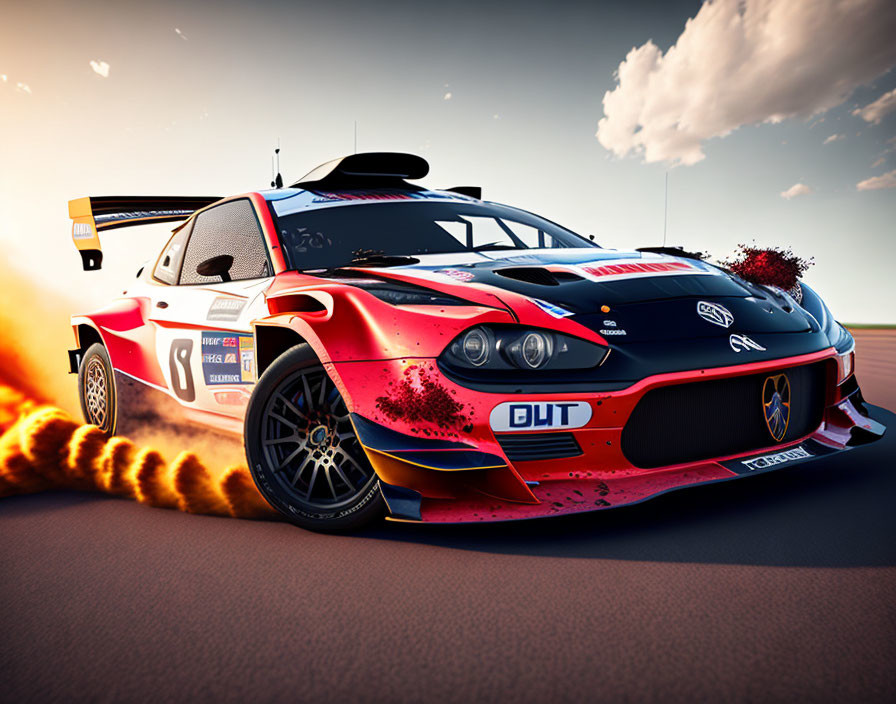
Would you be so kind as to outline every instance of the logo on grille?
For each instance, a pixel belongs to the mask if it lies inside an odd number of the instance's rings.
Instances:
[[[767,469],[780,464],[796,460],[809,458],[815,456],[802,446],[798,447],[774,454],[766,455],[742,461],[741,464],[745,466],[752,471]]]
[[[729,337],[729,344],[733,351],[738,352],[751,350],[760,351],[765,351],[765,348],[747,336],[739,334],[731,334]]]
[[[734,318],[733,314],[723,306],[718,304],[704,301],[697,302],[697,313],[701,318],[710,323],[726,328],[730,327],[733,322]]]
[[[762,397],[764,419],[771,435],[776,442],[780,442],[785,436],[789,421],[791,402],[791,392],[789,380],[785,373],[767,377],[763,385]]]

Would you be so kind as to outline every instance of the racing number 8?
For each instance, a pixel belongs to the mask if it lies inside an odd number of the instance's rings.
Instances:
[[[195,400],[195,388],[191,369],[190,360],[193,348],[193,339],[177,339],[172,342],[170,350],[169,359],[172,389],[177,397],[184,402],[191,402]]]

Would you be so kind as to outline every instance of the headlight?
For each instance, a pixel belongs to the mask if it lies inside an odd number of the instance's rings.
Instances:
[[[575,337],[546,330],[521,328],[517,326],[495,326],[476,326],[461,334],[446,348],[441,357],[444,362],[455,367],[497,370],[541,370],[586,369],[600,365],[608,353],[608,348]]]
[[[521,342],[515,343],[511,347],[509,351],[514,358],[523,362],[520,366],[526,366],[533,369],[537,369],[543,366],[549,360],[551,353],[551,339],[546,335],[539,332],[529,332],[524,335]]]
[[[837,384],[839,385],[853,374],[855,366],[855,353],[853,348],[847,352],[837,355],[838,375]]]
[[[464,335],[461,347],[465,359],[473,366],[477,367],[481,366],[488,361],[491,345],[485,330],[481,328],[473,328]]]

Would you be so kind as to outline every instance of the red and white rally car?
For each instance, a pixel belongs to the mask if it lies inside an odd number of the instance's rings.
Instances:
[[[101,310],[72,318],[77,345],[70,353],[86,419],[111,433],[146,409],[133,393],[135,387],[177,402],[171,418],[244,435],[248,466],[264,497],[294,523],[316,529],[348,529],[378,518],[443,522],[507,520],[584,511],[628,504],[680,487],[744,476],[822,457],[879,438],[885,429],[869,416],[854,375],[854,341],[805,283],[788,293],[746,281],[680,250],[612,251],[527,211],[481,200],[474,186],[434,191],[410,183],[429,172],[425,160],[408,154],[370,153],[345,157],[319,167],[290,187],[220,198],[89,197],[70,202],[73,236],[87,270],[100,268],[100,232],[149,222],[182,221],[155,261],[145,266],[123,295]]]

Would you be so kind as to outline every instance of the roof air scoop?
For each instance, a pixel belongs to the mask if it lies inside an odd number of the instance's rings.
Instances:
[[[421,179],[429,173],[429,163],[421,157],[406,153],[378,152],[366,152],[347,156],[322,164],[294,183],[292,187],[316,189],[347,188],[406,187],[417,188],[405,183],[405,179]]]

